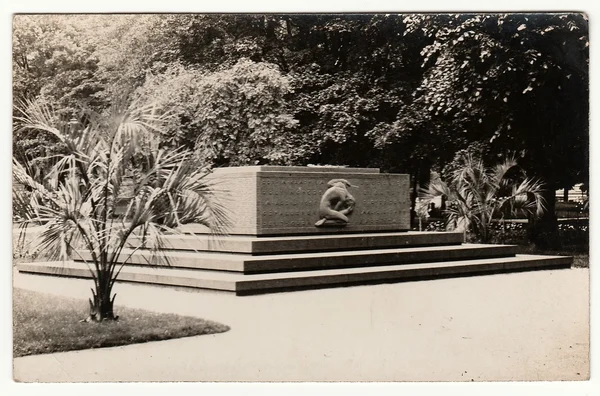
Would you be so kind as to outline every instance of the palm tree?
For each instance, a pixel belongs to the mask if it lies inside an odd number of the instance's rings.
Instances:
[[[59,121],[52,109],[38,101],[23,102],[18,106],[22,115],[16,118],[18,128],[50,132],[64,147],[67,154],[53,159],[53,165],[42,182],[33,177],[31,167],[25,166],[13,158],[13,179],[21,188],[13,188],[13,209],[24,233],[27,226],[34,224],[42,227],[36,246],[52,260],[65,260],[78,255],[80,250],[87,250],[92,259],[87,261],[94,283],[90,305],[90,320],[98,321],[115,319],[112,290],[121,270],[131,255],[120,263],[119,259],[129,237],[134,235],[142,241],[140,248],[149,249],[149,262],[170,263],[163,251],[165,234],[179,232],[178,227],[187,223],[199,223],[205,225],[214,233],[223,234],[228,227],[228,216],[223,206],[215,197],[216,190],[213,182],[206,178],[209,168],[200,165],[191,152],[183,150],[167,150],[159,148],[158,137],[169,116],[158,112],[152,105],[140,105],[123,100],[115,100],[105,116],[85,112],[81,118],[67,123]],[[125,188],[128,181],[132,188]]]
[[[515,217],[521,215],[540,217],[545,210],[545,202],[542,196],[543,184],[539,181],[527,177],[514,158],[509,158],[502,163],[492,168],[486,167],[481,159],[476,159],[470,154],[465,154],[459,157],[460,166],[451,173],[448,182],[437,179],[431,182],[427,188],[421,191],[421,215],[428,208],[430,204],[443,198],[447,207],[443,210],[447,220],[446,227],[450,230],[471,231],[480,242],[489,242],[491,238],[491,224],[493,219],[503,220],[507,217]]]

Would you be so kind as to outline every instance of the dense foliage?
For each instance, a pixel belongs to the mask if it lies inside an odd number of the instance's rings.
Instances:
[[[183,146],[195,151],[199,157],[219,166],[262,163],[301,164],[314,163],[380,167],[384,170],[413,174],[413,187],[427,182],[431,168],[440,171],[453,160],[455,152],[475,146],[484,151],[487,166],[515,152],[527,174],[543,179],[548,188],[545,198],[550,211],[539,223],[555,229],[553,190],[588,181],[588,26],[585,14],[550,14],[509,14],[241,15],[111,15],[15,16],[14,21],[14,96],[17,101],[37,97],[59,108],[59,116],[68,121],[83,104],[99,112],[107,111],[113,94],[134,91],[141,102],[159,101],[176,115],[160,143],[167,146]],[[15,134],[14,151],[21,161],[37,161],[63,149],[50,135]]]
[[[459,154],[456,160],[459,166],[449,173],[446,180],[437,179],[432,181],[421,193],[421,215],[425,215],[431,203],[437,202],[442,204],[442,213],[446,220],[446,229],[472,233],[478,242],[491,242],[493,222],[498,220],[502,225],[504,220],[521,216],[532,218],[540,217],[545,212],[545,201],[542,195],[544,188],[543,184],[538,180],[527,178],[523,171],[514,159],[509,159],[493,167],[486,167],[481,159],[469,154]]]
[[[288,146],[288,137],[296,122],[287,111],[287,104],[284,97],[291,89],[288,79],[282,76],[275,65],[267,63],[257,63],[242,59],[230,68],[220,71],[206,73],[178,65],[170,66],[166,71],[156,76],[149,75],[145,83],[138,91],[139,97],[143,100],[158,104],[163,108],[170,109],[175,118],[166,131],[163,142],[174,147],[186,146],[191,149],[195,149],[199,157],[206,162],[218,165],[230,165],[289,162],[286,155],[293,151]]]

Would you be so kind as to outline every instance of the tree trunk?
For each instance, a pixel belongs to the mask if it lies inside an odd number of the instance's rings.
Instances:
[[[482,243],[489,243],[491,239],[491,229],[490,231],[491,223],[491,216],[488,217],[487,213],[483,213],[481,217],[481,229],[480,227],[481,234],[481,239]]]
[[[411,201],[411,227],[416,227],[418,222],[417,220],[416,205],[416,200],[419,194],[419,188],[423,188],[430,183],[430,176],[431,166],[430,162],[426,159],[419,159],[417,165],[413,168],[412,187],[412,192],[410,197]]]
[[[418,168],[417,170],[413,176],[412,185],[412,189],[410,197],[411,201],[410,206],[410,220],[411,228],[415,227],[416,223],[416,219],[417,215],[416,210],[416,201],[418,194],[417,188],[419,175],[418,172]]]
[[[100,278],[96,292],[92,289],[93,298],[89,298],[90,311],[89,316],[86,321],[100,322],[106,320],[117,320],[119,317],[114,315],[114,302],[116,295],[110,296],[111,290],[110,283],[105,283],[111,281]]]
[[[530,239],[531,242],[535,243],[536,247],[540,249],[561,249],[561,243],[558,231],[558,222],[555,212],[556,198],[554,189],[550,189],[544,192],[544,197],[547,207],[545,212],[540,219],[536,220],[531,228]]]
[[[569,200],[569,191],[572,186],[568,185],[566,185],[564,186],[563,195],[563,200],[564,202],[568,202]]]

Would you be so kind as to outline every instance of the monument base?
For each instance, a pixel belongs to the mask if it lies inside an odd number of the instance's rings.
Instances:
[[[161,262],[149,260],[149,253],[141,249],[133,253],[118,277],[120,281],[224,291],[242,295],[364,284],[396,282],[555,268],[570,268],[572,257],[516,255],[514,245],[497,245],[462,244],[463,234],[455,232],[389,232],[383,233],[273,237],[233,236],[214,238],[204,235],[180,235],[167,237],[168,245],[165,255],[169,257],[170,266],[156,266]],[[18,271],[26,273],[82,278],[90,278],[90,273],[84,261],[18,264]],[[123,260],[134,250],[139,241],[132,239],[129,251],[123,252]],[[86,252],[80,252],[82,258],[86,259]]]
[[[337,234],[363,232],[406,231],[410,229],[410,184],[409,175],[380,173],[378,169],[368,168],[319,167],[247,166],[215,169],[210,178],[215,181],[215,198],[220,201],[227,207],[232,223],[228,231],[229,235],[244,235],[267,236]],[[348,221],[325,227],[315,226],[323,219],[321,205],[326,204],[323,197],[333,186],[329,183],[336,182],[337,193],[346,193],[346,198],[351,197],[354,203],[352,212],[348,214]],[[208,232],[204,228],[188,224],[182,230],[197,233]],[[328,217],[329,224],[334,221]]]
[[[188,234],[166,236],[161,256],[168,258],[169,267],[156,267],[166,262],[154,259],[134,236],[118,258],[127,262],[119,274],[119,280],[126,281],[227,291],[241,295],[299,289],[483,274],[501,272],[570,267],[572,257],[516,256],[516,246],[464,244],[462,232],[410,232],[409,175],[381,174],[378,169],[355,169],[339,167],[292,167],[258,166],[217,169],[211,176],[215,182],[215,197],[228,209],[232,222],[228,236],[211,237],[207,229],[198,225],[183,226],[180,231]],[[82,250],[76,256],[80,260],[68,263],[34,263],[17,265],[20,272],[78,277],[91,277],[86,263],[81,260],[89,260],[90,254]]]

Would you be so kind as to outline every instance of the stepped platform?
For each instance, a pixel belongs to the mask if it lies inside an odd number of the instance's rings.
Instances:
[[[165,236],[160,256],[154,258],[137,237],[131,237],[118,260],[126,262],[118,277],[120,281],[224,291],[243,295],[291,290],[476,275],[504,272],[571,267],[572,257],[516,255],[516,246],[500,245],[465,244],[462,232],[410,232],[409,175],[381,174],[378,169],[356,169],[340,167],[291,167],[257,166],[217,169],[212,176],[218,183],[215,198],[226,205],[233,221],[228,236],[211,236],[205,227],[194,224],[181,227],[182,234]],[[82,278],[92,278],[85,261],[90,259],[89,253],[81,250],[78,261],[18,264],[18,270],[25,273]]]
[[[237,295],[245,295],[320,288],[409,281],[546,269],[569,268],[572,262],[572,257],[525,255],[515,254],[515,245],[501,245],[465,244],[460,242],[463,234],[450,232],[415,233],[383,233],[379,235],[344,235],[345,242],[340,242],[330,236],[280,237],[275,238],[241,237],[236,243],[243,240],[240,250],[257,247],[255,254],[249,253],[192,250],[189,246],[204,247],[205,236],[199,236],[199,244],[191,243],[196,236],[184,235],[169,237],[173,246],[181,247],[186,243],[189,249],[171,249],[164,252],[170,265],[158,265],[159,261],[150,262],[148,253],[143,250],[123,252],[123,258],[131,256],[118,277],[120,281],[231,292]],[[67,262],[43,262],[18,265],[18,270],[23,273],[80,278],[92,278],[85,262],[79,260]],[[268,253],[264,251],[275,239],[305,247],[305,251],[298,253],[278,253],[285,248],[275,245],[274,253]],[[351,250],[331,251],[339,243],[355,247]],[[317,245],[326,250],[313,252]],[[395,241],[395,247],[390,247],[390,241]],[[83,259],[87,253],[81,252]]]
[[[196,234],[168,235],[164,237],[165,243],[165,248],[178,250],[241,253],[254,255],[280,253],[292,253],[338,251],[403,247],[411,247],[457,245],[463,242],[464,236],[462,232],[409,232],[392,232],[320,235],[257,237],[247,235],[211,236],[204,234]],[[135,236],[129,239],[129,247],[136,248],[140,246],[140,240]]]
[[[333,252],[279,254],[255,256],[240,254],[227,254],[208,252],[170,251],[165,254],[169,261],[162,257],[151,258],[148,253],[142,250],[135,251],[124,249],[118,261],[129,258],[128,265],[157,266],[167,262],[171,268],[181,268],[239,272],[246,274],[273,272],[286,272],[300,270],[331,269],[338,268],[363,267],[378,265],[418,263],[431,261],[461,259],[472,259],[515,256],[514,246],[506,245],[478,245],[465,244],[453,246],[432,246],[426,247],[377,249]],[[91,257],[88,252],[80,252],[81,258],[88,261]]]
[[[470,260],[445,261],[416,264],[407,264],[308,271],[256,274],[248,275],[234,272],[201,270],[180,269],[169,267],[150,267],[126,266],[119,276],[119,281],[191,288],[216,290],[235,293],[237,296],[330,287],[351,286],[355,285],[438,279],[450,277],[470,276],[545,269],[569,268],[572,261],[571,257],[526,255],[510,257]],[[90,273],[84,263],[78,262],[42,262],[18,265],[19,271],[25,273],[80,278],[90,278]]]

